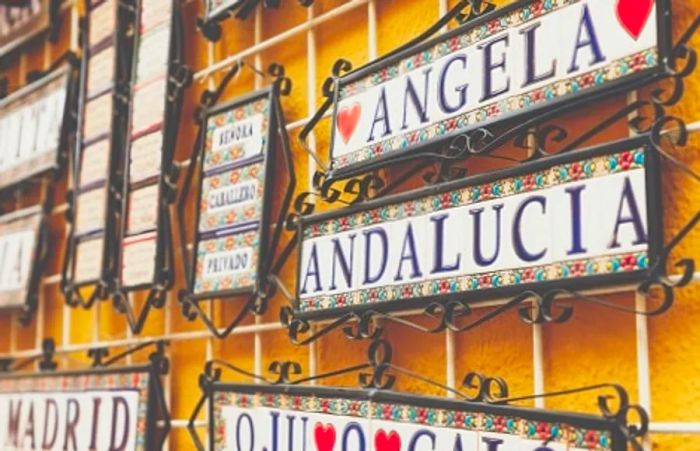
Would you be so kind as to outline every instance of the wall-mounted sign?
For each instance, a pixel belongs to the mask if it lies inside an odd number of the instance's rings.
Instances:
[[[367,308],[404,309],[430,301],[454,298],[477,300],[560,284],[572,289],[635,280],[647,272],[660,244],[660,212],[658,192],[658,169],[654,153],[646,149],[647,138],[643,137],[585,150],[563,154],[503,171],[469,178],[438,187],[423,189],[303,219],[301,230],[297,311],[302,315],[317,316],[332,315],[348,309],[359,310]]]
[[[64,129],[64,120],[67,115],[71,93],[71,80],[72,72],[68,67],[64,67],[14,93],[0,102],[0,189],[8,187],[47,170],[57,168],[59,151],[62,142]]]
[[[73,177],[75,184],[72,195],[75,212],[66,257],[64,288],[70,304],[74,305],[74,297],[81,297],[79,288],[91,285],[99,285],[102,290],[99,295],[106,295],[104,290],[113,281],[116,264],[116,240],[104,238],[117,236],[116,203],[113,187],[116,182],[116,175],[122,160],[122,151],[126,129],[126,104],[116,88],[128,82],[132,58],[133,36],[128,25],[133,21],[133,13],[127,8],[120,7],[117,0],[94,1],[85,0],[87,15],[87,48],[83,55],[84,75],[81,86],[83,105],[79,115],[78,160],[73,166],[76,171]]]
[[[46,29],[49,25],[50,18],[49,7],[49,0],[28,0],[19,2],[5,2],[0,4],[0,54],[3,54],[13,49],[38,33]]]
[[[595,416],[500,405],[491,405],[378,391],[373,392],[325,388],[275,387],[246,386],[215,383],[207,388],[212,408],[209,431],[210,449],[218,451],[230,450],[305,451],[573,451],[594,450],[603,451],[621,451],[627,449],[622,432],[613,420]]]
[[[274,111],[279,108],[277,91],[269,88],[213,109],[207,113],[201,171],[201,176],[192,280],[193,293],[194,297],[206,297],[218,292],[229,295],[255,291],[260,281],[264,279],[264,257],[267,245],[270,185],[265,180],[274,169],[275,154],[277,150],[277,126]]]
[[[338,80],[332,133],[331,158],[333,175],[347,175],[385,164],[388,160],[408,157],[429,146],[474,128],[548,107],[560,102],[594,94],[660,72],[668,47],[665,9],[669,5],[667,1],[624,2],[605,0],[591,0],[550,2],[520,0],[430,41],[359,69]]]
[[[126,145],[124,196],[126,200],[122,216],[121,233],[122,239],[119,280],[121,288],[128,290],[141,287],[166,286],[173,270],[167,262],[171,245],[170,240],[171,235],[168,203],[162,201],[162,177],[170,173],[177,133],[175,128],[179,119],[181,97],[177,95],[172,103],[168,94],[173,88],[169,83],[177,66],[176,62],[181,60],[180,49],[176,42],[180,29],[179,4],[172,0],[144,1],[139,2],[138,30],[132,68],[132,91],[129,120],[129,139]]]
[[[157,441],[154,435],[158,416],[155,391],[160,389],[158,377],[150,366],[128,368],[96,370],[82,373],[26,374],[0,376],[0,446],[4,449],[31,450],[99,450],[144,451],[157,449]]]
[[[34,207],[16,211],[0,217],[0,310],[23,308],[33,301],[30,300],[36,296],[36,292],[40,275],[43,268],[41,262],[42,239],[44,224],[44,216],[41,207]]]

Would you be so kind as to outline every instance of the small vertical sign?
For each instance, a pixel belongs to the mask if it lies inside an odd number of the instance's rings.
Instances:
[[[265,255],[267,248],[269,205],[269,184],[265,182],[274,169],[274,161],[277,148],[275,111],[279,109],[277,89],[269,88],[215,108],[208,112],[204,129],[197,228],[194,246],[194,259],[191,285],[194,298],[234,295],[254,292],[265,275]]]

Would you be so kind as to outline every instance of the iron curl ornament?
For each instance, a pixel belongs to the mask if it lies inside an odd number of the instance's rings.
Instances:
[[[333,75],[324,86],[325,103],[300,135],[302,143],[322,169],[314,177],[314,190],[298,196],[287,222],[288,230],[297,230],[293,242],[299,241],[298,224],[314,212],[318,203],[346,208],[368,203],[398,191],[412,174],[422,173],[422,180],[429,187],[453,182],[473,173],[472,164],[487,159],[503,160],[511,166],[534,163],[570,153],[581,148],[604,132],[624,121],[632,132],[646,140],[653,157],[675,168],[694,182],[700,182],[700,175],[678,157],[668,151],[668,147],[680,148],[687,144],[689,132],[684,120],[668,112],[683,99],[686,79],[696,72],[697,52],[688,44],[700,26],[698,15],[661,62],[665,70],[642,79],[638,85],[654,86],[648,94],[633,100],[583,132],[573,133],[555,122],[563,115],[591,105],[590,99],[583,99],[544,110],[534,117],[517,122],[477,128],[457,136],[444,146],[421,154],[422,160],[389,183],[376,172],[344,180],[328,176],[326,164],[306,145],[306,139],[331,106],[338,78],[352,67],[347,61],[339,61],[333,69]],[[471,330],[511,310],[515,310],[526,324],[561,323],[568,321],[574,315],[574,304],[592,304],[628,313],[649,316],[661,315],[672,307],[676,290],[686,286],[694,280],[696,264],[693,256],[670,262],[672,251],[700,223],[700,210],[674,235],[667,239],[656,254],[646,277],[635,286],[641,295],[650,295],[650,304],[643,310],[629,308],[612,303],[600,296],[566,287],[527,289],[497,304],[485,314],[474,315],[474,302],[469,296],[432,303],[427,306],[409,310],[408,316],[370,308],[357,312],[345,312],[321,323],[297,314],[294,307],[299,300],[287,290],[282,290],[291,305],[281,309],[281,322],[287,327],[291,341],[300,345],[308,345],[340,327],[350,339],[373,339],[382,333],[382,323],[390,321],[424,333],[438,333],[448,330],[459,333]],[[508,148],[523,148],[523,158],[517,158],[501,150]],[[627,94],[631,88],[622,86],[610,94]],[[408,158],[393,161],[402,162],[412,159]]]

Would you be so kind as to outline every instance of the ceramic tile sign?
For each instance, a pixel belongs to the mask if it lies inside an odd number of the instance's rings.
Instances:
[[[570,0],[558,1],[520,0],[419,46],[361,68],[338,80],[330,156],[333,175],[349,175],[386,164],[390,159],[411,157],[419,151],[477,127],[527,113],[564,101],[587,96],[658,73],[667,48],[663,9],[667,2],[655,1]]]
[[[377,391],[371,392],[329,388],[259,387],[213,383],[208,389],[213,411],[210,427],[211,449],[218,451],[230,450],[277,451],[553,451],[581,450],[618,451],[627,449],[618,426],[612,421],[599,417],[508,406],[498,406]]]
[[[164,249],[169,249],[170,232],[165,227],[169,206],[161,200],[162,172],[168,172],[171,164],[176,135],[177,114],[173,117],[173,111],[179,111],[179,98],[170,103],[168,91],[174,65],[168,64],[172,60],[180,60],[174,54],[173,40],[179,26],[179,5],[171,0],[142,0],[137,3],[139,11],[136,42],[131,77],[131,93],[129,119],[129,139],[126,145],[126,154],[124,172],[127,176],[122,193],[126,203],[121,226],[120,285],[127,290],[168,284],[157,271],[166,266]]]
[[[34,207],[16,211],[0,217],[0,310],[21,308],[26,305],[36,289],[36,282],[41,268],[38,264],[41,232],[43,225],[43,215],[40,207]]]
[[[234,294],[254,291],[261,276],[262,258],[265,252],[267,231],[267,177],[274,159],[274,149],[270,142],[274,107],[278,101],[277,95],[272,89],[266,89],[209,111],[206,121],[197,225],[192,286],[194,297],[221,293]]]
[[[27,1],[4,2],[0,4],[0,54],[6,53],[20,45],[25,41],[48,27],[49,23],[49,0],[25,0]]]
[[[382,309],[404,309],[439,300],[462,299],[478,301],[486,298],[513,295],[527,290],[562,287],[576,289],[635,280],[645,275],[661,241],[656,154],[647,150],[647,136],[555,156],[492,174],[479,175],[435,188],[423,189],[345,209],[305,218],[302,222],[299,266],[297,311],[302,315],[331,316],[345,310]]]
[[[66,116],[70,85],[70,69],[64,67],[25,87],[0,102],[0,189],[8,187],[47,170],[58,167],[58,155],[61,144],[64,120]]]
[[[98,370],[86,373],[30,374],[24,375],[0,376],[0,444],[3,449],[32,450],[100,450],[145,451],[154,449],[152,433],[157,415],[152,401],[154,376],[148,367],[136,367],[127,371],[111,370]]]

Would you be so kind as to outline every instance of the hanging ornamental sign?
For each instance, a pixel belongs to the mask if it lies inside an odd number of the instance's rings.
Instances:
[[[0,2],[0,54],[3,54],[13,49],[38,33],[46,29],[49,25],[50,21],[49,0],[28,0],[17,2]]]
[[[63,290],[69,305],[89,306],[98,298],[104,298],[115,277],[118,253],[118,240],[110,239],[118,235],[116,188],[125,145],[127,106],[128,96],[121,95],[120,90],[129,85],[134,35],[129,25],[133,22],[133,1],[122,4],[116,0],[95,1],[85,0],[87,41],[82,60],[84,74],[81,80],[81,108],[78,117],[78,134],[72,178],[74,185],[71,195],[71,226],[63,272]],[[86,301],[79,288],[94,286]]]
[[[68,109],[73,71],[66,66],[23,88],[0,102],[0,189],[6,188],[48,170],[58,168],[58,156],[64,134],[64,124]]]
[[[0,310],[13,309],[28,309],[36,300],[39,279],[43,268],[42,261],[42,239],[45,225],[42,207],[33,207],[27,209],[16,211],[0,217]]]
[[[172,0],[140,1],[138,7],[140,13],[137,18],[139,32],[136,37],[131,78],[132,91],[129,118],[129,133],[124,161],[123,206],[120,229],[121,242],[118,287],[126,292],[140,287],[167,286],[172,276],[169,209],[169,204],[161,200],[165,195],[166,183],[171,172],[181,104],[181,90],[174,89],[175,71],[181,67],[180,22],[179,3]]]
[[[260,282],[265,280],[267,243],[268,239],[271,193],[271,184],[266,181],[275,172],[275,160],[280,144],[277,132],[281,118],[277,87],[271,87],[208,111],[204,130],[197,226],[191,286],[193,299],[225,296],[256,292]]]
[[[300,316],[315,317],[332,316],[348,310],[381,309],[405,309],[436,301],[479,300],[558,286],[577,289],[638,280],[647,274],[661,246],[658,157],[647,147],[648,137],[641,137],[588,149],[561,154],[502,171],[468,178],[305,218],[301,222],[297,312]]]
[[[493,405],[440,398],[414,396],[392,392],[282,386],[274,387],[249,386],[215,383],[206,388],[213,409],[209,425],[210,449],[218,451],[500,451],[580,451],[594,449],[600,451],[622,451],[628,448],[618,422],[610,418],[502,405]]]
[[[159,376],[151,366],[111,369],[105,368],[82,372],[44,373],[0,375],[0,444],[3,449],[32,450],[68,450],[143,451],[159,449],[156,431],[159,416],[157,398],[160,387]]]
[[[584,96],[588,99],[620,86],[651,79],[662,72],[664,59],[668,53],[668,2],[659,0],[642,2],[601,0],[573,0],[557,1],[523,0],[489,13],[437,38],[391,55],[337,79],[330,152],[332,176],[347,176],[385,165],[390,161],[412,158],[432,145],[448,140],[455,135],[502,120],[511,119]]]

